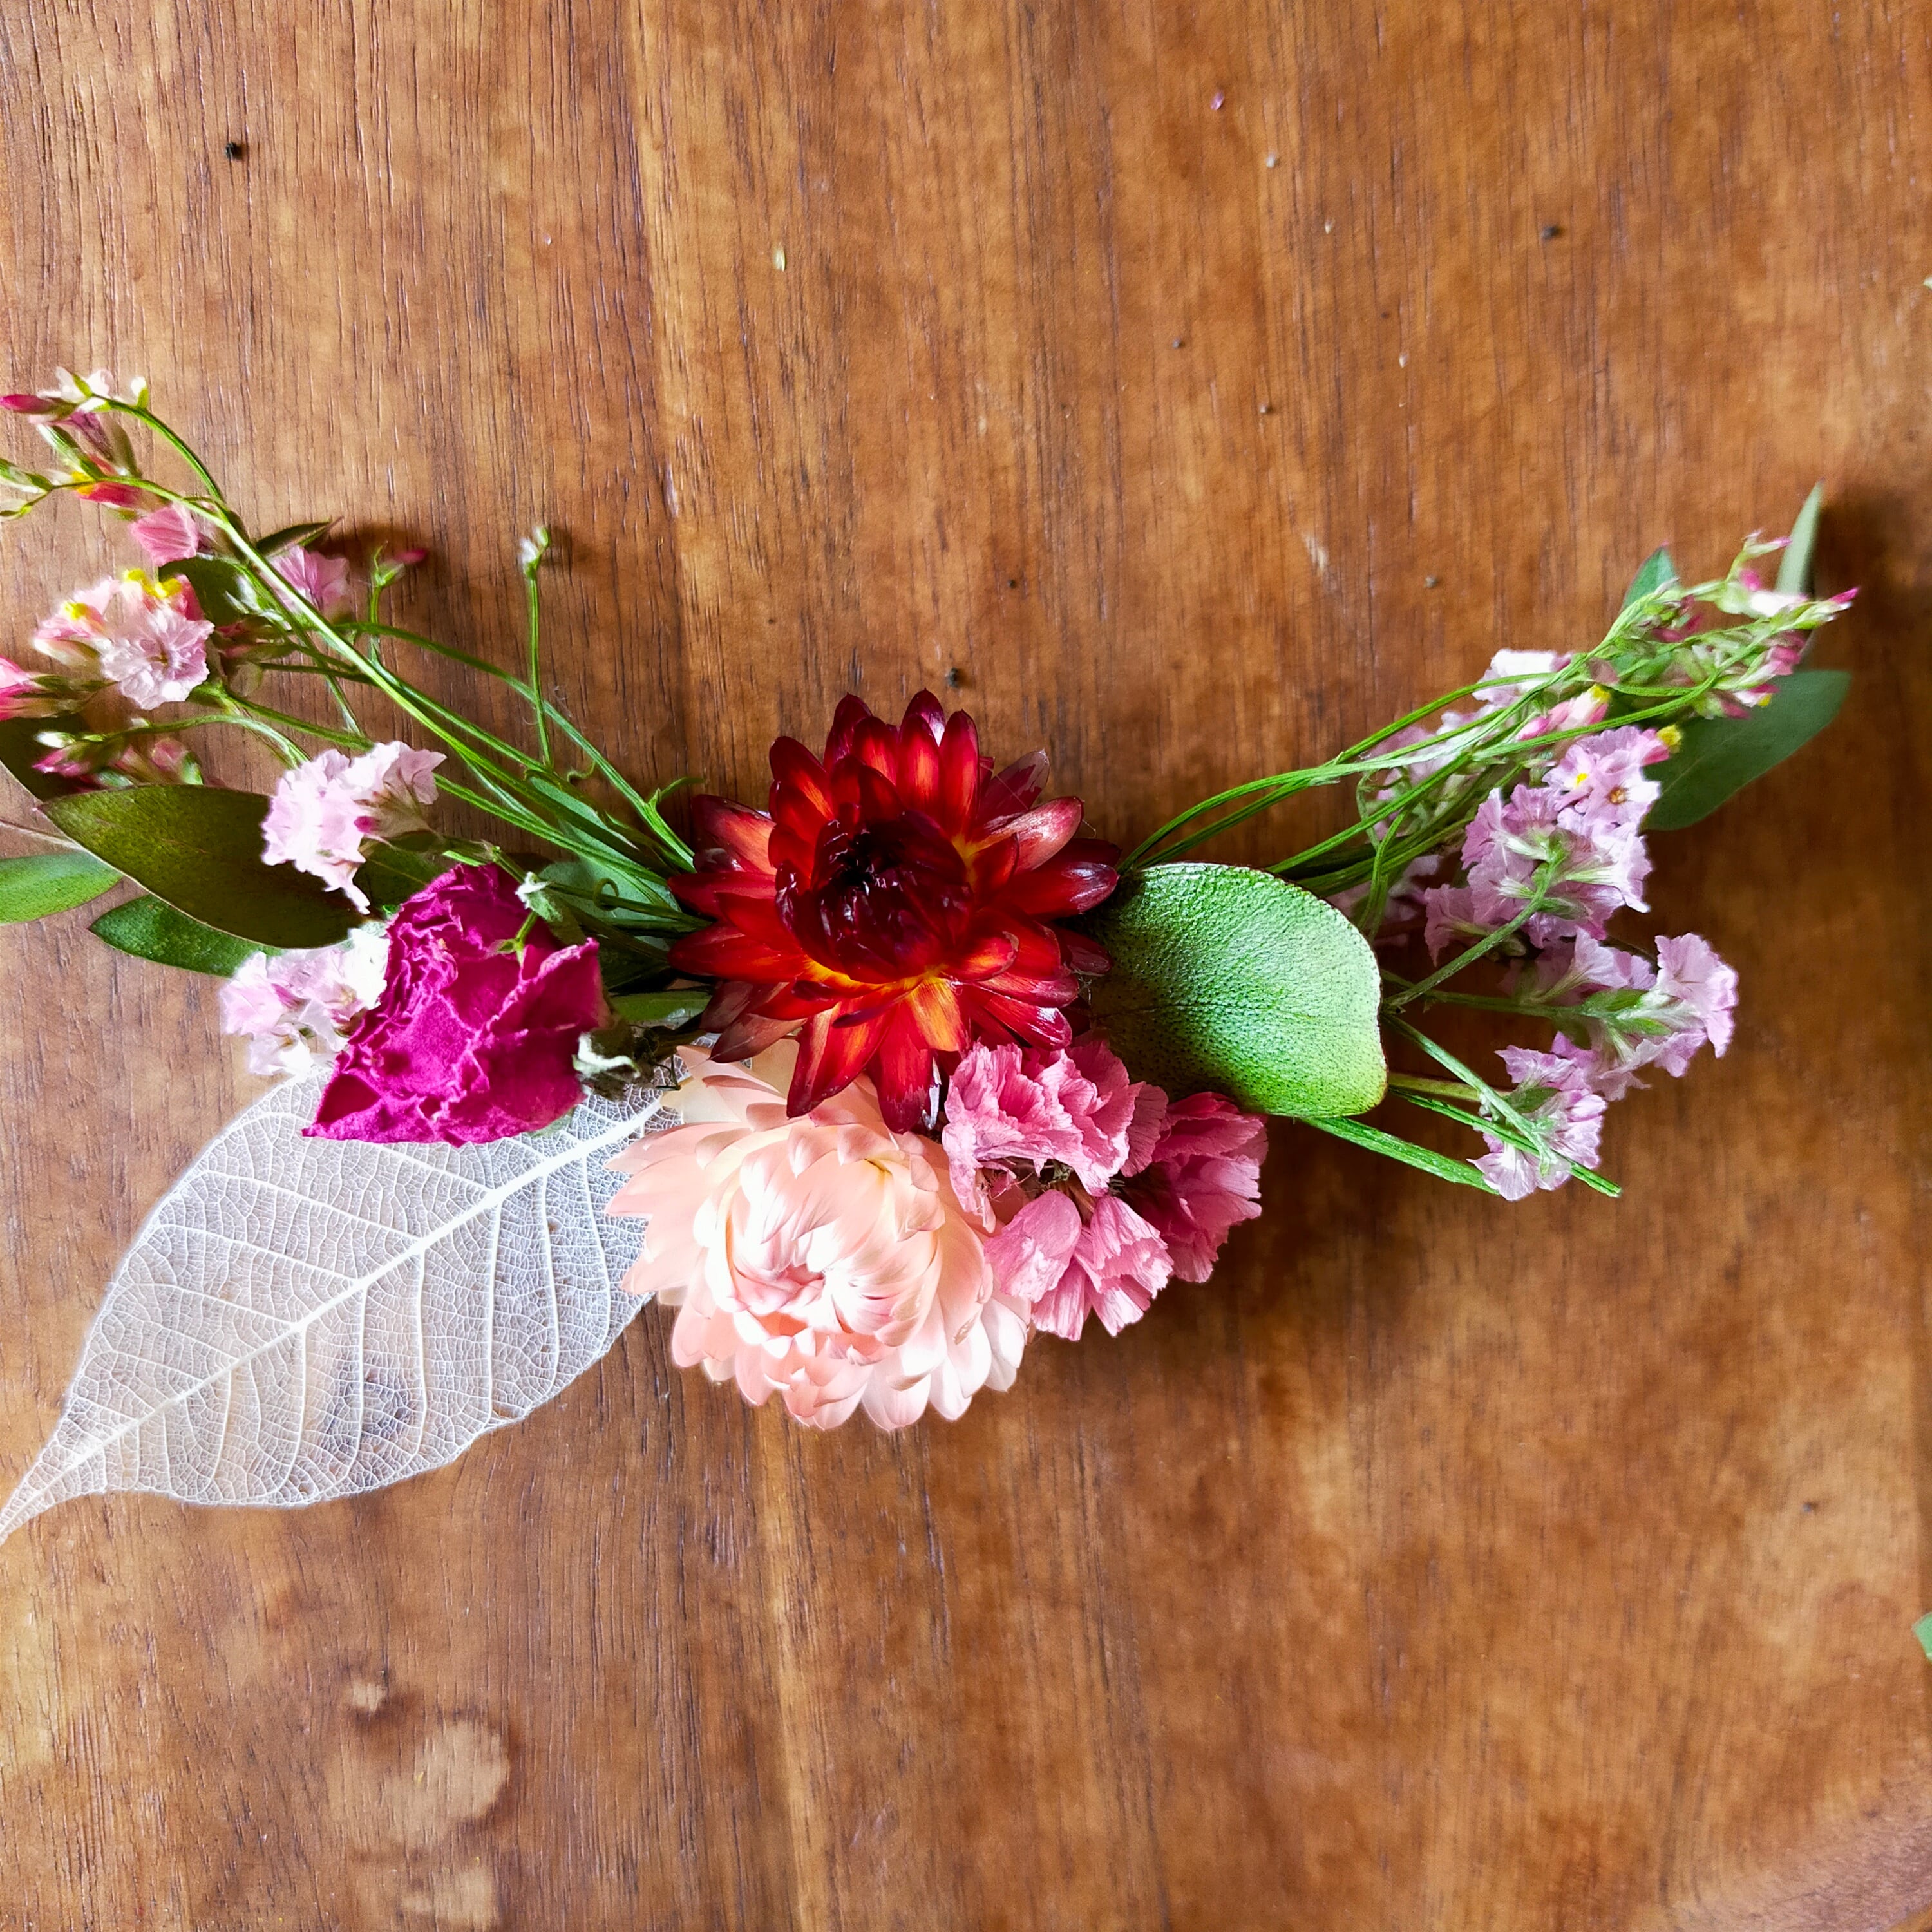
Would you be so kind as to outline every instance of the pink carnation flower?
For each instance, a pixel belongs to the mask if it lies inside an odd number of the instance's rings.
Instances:
[[[328,750],[286,774],[279,782],[264,821],[263,857],[269,863],[289,863],[344,892],[362,911],[369,909],[366,896],[353,884],[369,841],[392,838],[428,829],[424,812],[436,800],[434,772],[443,756],[391,741],[352,759],[338,750]]]
[[[944,1136],[956,1194],[983,1216],[988,1256],[1002,1292],[1029,1307],[1034,1326],[1076,1340],[1090,1315],[1112,1334],[1141,1316],[1172,1276],[1204,1281],[1230,1228],[1255,1214],[1265,1129],[1222,1096],[1202,1094],[1172,1104],[1156,1087],[1130,1081],[1120,1060],[1092,1035],[1064,1052],[976,1046],[963,1057],[948,1090]]]
[[[385,986],[387,935],[380,923],[359,926],[340,944],[331,947],[251,956],[220,990],[219,1003],[223,1031],[249,1036],[248,1070],[259,1076],[300,1076],[316,1064],[334,1060],[356,1019],[376,1004]]]
[[[668,1102],[684,1124],[666,1132],[644,1136],[612,1164],[628,1175],[609,1211],[647,1217],[643,1252],[624,1286],[678,1309],[670,1345],[676,1361],[733,1381],[754,1406],[777,1396],[799,1422],[830,1429],[862,1408],[882,1428],[904,1427],[930,1407],[955,1419],[981,1389],[1010,1387],[1024,1346],[1025,1315],[997,1290],[977,1228],[952,1191],[941,1149],[927,1137],[887,1127],[871,1080],[862,1076],[801,1118],[788,1118],[785,1100],[798,1046],[788,1039],[743,1064],[719,1064],[699,1047],[679,1049],[689,1076]]]
[[[346,560],[294,545],[278,553],[272,560],[278,574],[326,620],[344,615],[352,607],[353,599],[349,585],[349,568]]]
[[[170,562],[195,556],[200,547],[200,530],[193,514],[181,505],[165,506],[135,520],[130,533],[143,554],[151,570],[158,571]]]
[[[70,670],[97,672],[99,677],[118,686],[130,702],[143,710],[184,700],[208,676],[205,644],[214,627],[202,618],[190,587],[180,578],[158,580],[145,571],[132,570],[77,593],[43,621],[33,635],[36,648]]]
[[[565,948],[540,923],[526,932],[530,915],[512,880],[496,866],[456,868],[404,903],[390,922],[386,985],[375,1006],[358,1022],[338,1056],[309,1134],[337,1139],[464,1144],[490,1141],[549,1126],[577,1103],[581,1092],[574,1062],[580,1038],[607,1017],[595,941]]]

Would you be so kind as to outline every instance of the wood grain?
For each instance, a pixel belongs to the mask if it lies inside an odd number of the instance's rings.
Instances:
[[[62,361],[142,370],[264,521],[349,508],[435,546],[421,609],[484,650],[513,648],[513,535],[544,517],[568,537],[554,604],[561,690],[641,776],[692,770],[754,792],[773,731],[814,732],[848,686],[885,707],[951,672],[994,746],[1046,745],[1099,821],[1132,835],[1209,788],[1307,758],[1517,647],[1587,642],[1655,542],[1704,571],[1826,478],[1826,578],[1866,589],[1827,654],[1858,676],[1831,736],[1696,834],[1660,841],[1654,902],[1740,964],[1748,1004],[1732,1054],[1622,1106],[1608,1138],[1621,1204],[1569,1192],[1505,1209],[1281,1128],[1262,1222],[1238,1232],[1222,1271],[1114,1342],[1035,1347],[1017,1388],[954,1425],[816,1439],[673,1370],[655,1312],[551,1409],[406,1489],[302,1514],[200,1513],[147,1500],[68,1505],[0,1550],[0,1926],[272,1928],[1884,1928],[1932,1906],[1927,1670],[1908,1627],[1932,1599],[1932,1348],[1925,1322],[1928,674],[1932,19],[1913,4],[1474,0],[27,0],[0,13],[0,341],[16,384]],[[44,1436],[112,1259],[166,1182],[250,1091],[202,985],[108,953],[74,920],[0,932],[6,1258],[0,1270],[0,1469],[11,1480]],[[106,551],[80,512],[6,537],[0,603],[15,638]]]

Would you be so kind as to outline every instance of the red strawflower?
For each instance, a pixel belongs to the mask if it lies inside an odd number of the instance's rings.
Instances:
[[[994,776],[966,713],[946,717],[933,695],[920,692],[895,729],[849,694],[839,705],[822,762],[794,739],[781,738],[772,746],[769,814],[710,796],[694,801],[699,869],[670,881],[684,904],[718,922],[676,941],[670,959],[680,971],[722,980],[704,1019],[722,1031],[715,1058],[741,1060],[790,1033],[801,1042],[788,1109],[803,1114],[864,1072],[873,1076],[886,1121],[901,1131],[929,1126],[935,1115],[936,1081],[976,1039],[1064,1047],[1072,1032],[1063,1008],[1078,994],[1076,974],[1105,971],[1108,958],[1092,941],[1048,923],[1098,905],[1115,887],[1117,848],[1074,837],[1083,815],[1077,799],[1040,800],[1047,764],[1042,752]]]

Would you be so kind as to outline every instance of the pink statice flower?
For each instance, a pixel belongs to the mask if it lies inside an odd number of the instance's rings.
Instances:
[[[646,1218],[642,1253],[623,1285],[678,1310],[670,1340],[674,1360],[736,1386],[754,1406],[777,1396],[794,1420],[818,1429],[834,1427],[862,1409],[884,1429],[904,1427],[929,1408],[956,1419],[981,1390],[1010,1388],[1021,1360],[1028,1327],[1024,1310],[998,1288],[977,1222],[952,1192],[944,1151],[927,1136],[887,1126],[871,1079],[862,1076],[802,1117],[788,1118],[785,1100],[799,1047],[788,1038],[742,1064],[718,1064],[699,1046],[678,1049],[688,1076],[667,1102],[682,1125],[640,1138],[611,1164],[628,1176],[608,1211]]]
[[[1076,1340],[1090,1315],[1112,1334],[1139,1317],[1172,1276],[1204,1280],[1229,1228],[1254,1214],[1264,1133],[1261,1124],[1216,1094],[1171,1103],[1158,1088],[1130,1080],[1117,1055],[1090,1035],[1064,1052],[976,1046],[963,1057],[948,1090],[944,1133],[955,1192],[988,1230],[986,1250],[1002,1292],[1028,1308],[1034,1327]]]
[[[433,773],[443,758],[392,740],[352,759],[339,750],[328,750],[286,773],[278,783],[264,822],[263,856],[268,863],[288,863],[344,892],[361,910],[368,910],[368,898],[353,883],[370,841],[394,838],[428,829],[425,812],[437,795]]]
[[[1432,888],[1422,895],[1426,915],[1425,940],[1435,957],[1454,938],[1480,936],[1513,922],[1540,892],[1542,904],[1523,927],[1528,943],[1540,946],[1582,934],[1600,940],[1610,916],[1622,907],[1645,910],[1642,893],[1651,864],[1639,827],[1658,789],[1644,770],[1670,752],[1660,734],[1631,726],[1572,741],[1540,785],[1517,785],[1506,802],[1498,790],[1484,800],[1466,830],[1462,854],[1467,883]]]
[[[1502,1056],[1515,1086],[1510,1100],[1541,1142],[1534,1154],[1486,1132],[1488,1153],[1474,1164],[1505,1199],[1519,1201],[1538,1189],[1552,1190],[1563,1184],[1575,1166],[1594,1168],[1598,1164],[1601,1126],[1607,1102],[1595,1084],[1593,1055],[1558,1033],[1549,1053],[1514,1048],[1504,1049]]]
[[[1732,1036],[1738,976],[1698,934],[1659,939],[1660,969],[1640,956],[1599,944],[1585,936],[1539,955],[1531,970],[1527,989],[1540,1003],[1578,1008],[1594,1053],[1591,1077],[1598,1091],[1612,1102],[1640,1084],[1639,1072],[1652,1066],[1680,1078],[1707,1040],[1720,1058]]]
[[[138,568],[101,581],[63,603],[35,629],[33,643],[44,654],[71,671],[92,673],[118,687],[130,703],[143,710],[184,700],[208,675],[205,645],[214,627],[202,618],[189,586],[180,578],[159,578]]]
[[[344,560],[310,550],[299,545],[292,545],[278,554],[272,560],[276,571],[292,589],[328,621],[346,614],[353,606],[353,596],[350,587],[349,566]]]
[[[1380,922],[1370,939],[1377,946],[1394,944],[1405,940],[1424,923],[1427,910],[1426,893],[1442,870],[1442,855],[1430,853],[1409,862],[1387,889]],[[1369,884],[1364,882],[1329,896],[1328,903],[1359,925],[1358,915],[1369,896]]]
[[[1608,714],[1612,694],[1601,686],[1594,685],[1558,703],[1548,711],[1531,718],[1520,728],[1516,736],[1524,740],[1539,739],[1562,733],[1586,729],[1602,722]]]
[[[1700,935],[1689,934],[1660,938],[1657,941],[1659,963],[1658,992],[1695,1014],[1717,1057],[1722,1057],[1732,1038],[1738,986],[1738,975]]]
[[[129,532],[144,555],[150,570],[158,572],[171,562],[194,557],[200,548],[201,533],[194,515],[183,506],[171,503],[136,519]]]
[[[325,948],[252,955],[220,991],[219,1003],[223,1031],[248,1036],[248,1070],[260,1077],[298,1076],[335,1058],[355,1021],[376,1004],[385,982],[388,941],[384,926],[373,922],[356,928],[344,943]]]

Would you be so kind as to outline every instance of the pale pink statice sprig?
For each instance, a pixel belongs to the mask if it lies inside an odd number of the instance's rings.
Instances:
[[[278,784],[263,824],[263,856],[267,863],[288,863],[343,892],[361,910],[368,910],[368,901],[354,881],[371,842],[393,839],[428,830],[426,812],[437,796],[434,773],[443,756],[390,741],[353,758],[338,750],[329,749],[285,774]]]
[[[1660,733],[1626,725],[1573,742],[1540,785],[1517,785],[1508,800],[1494,791],[1482,802],[1464,836],[1462,855],[1466,882],[1424,891],[1426,943],[1436,958],[1454,938],[1479,940],[1520,924],[1528,943],[1540,946],[1583,934],[1601,940],[1609,917],[1622,907],[1646,910],[1642,893],[1651,862],[1639,828],[1660,789],[1646,768],[1670,754],[1670,742]]]
[[[1475,1167],[1504,1199],[1518,1202],[1538,1190],[1554,1190],[1568,1180],[1574,1168],[1594,1168],[1598,1165],[1602,1121],[1608,1102],[1596,1083],[1593,1054],[1558,1033],[1547,1053],[1519,1048],[1504,1048],[1502,1057],[1514,1085],[1509,1105],[1537,1142],[1533,1151],[1486,1131],[1486,1154],[1474,1161]]]
[[[1640,1082],[1638,1072],[1652,1066],[1680,1078],[1706,1043],[1721,1058],[1733,1035],[1738,976],[1699,934],[1660,937],[1656,962],[1583,936],[1537,956],[1521,986],[1525,1010],[1564,1011],[1586,1027],[1594,1055],[1591,1078],[1607,1101],[1618,1100]]]
[[[358,1018],[376,1006],[385,988],[388,940],[385,926],[373,921],[355,928],[346,940],[331,947],[252,955],[220,989],[218,999],[223,1031],[248,1037],[248,1070],[260,1077],[298,1076],[333,1061]]]
[[[1076,1340],[1090,1316],[1112,1334],[1141,1317],[1172,1277],[1205,1281],[1232,1226],[1258,1214],[1258,1171],[1265,1150],[1265,1126],[1220,1094],[1199,1094],[1174,1102],[1152,1084],[1134,1082],[1105,1042],[1090,1034],[1064,1052],[977,1045],[964,1054],[949,1085],[943,1134],[957,1196],[982,1216],[988,1256],[1002,1291],[1028,1308],[1034,1328]]]
[[[743,1064],[720,1064],[700,1046],[678,1049],[688,1077],[666,1102],[682,1125],[643,1136],[611,1164],[627,1177],[608,1211],[646,1218],[642,1252],[623,1286],[678,1310],[670,1340],[674,1360],[736,1386],[754,1406],[777,1396],[794,1420],[820,1430],[838,1426],[861,1409],[882,1428],[903,1428],[929,1408],[954,1420],[981,1390],[1010,1388],[1020,1364],[1028,1328],[1024,1310],[998,1287],[977,1221],[954,1194],[944,1151],[929,1138],[887,1127],[870,1079],[862,1077],[803,1117],[788,1118],[785,1100],[798,1045],[788,1039]]]
[[[143,710],[184,700],[208,678],[206,644],[214,627],[202,617],[190,586],[180,578],[160,578],[136,568],[101,580],[63,602],[38,626],[32,638],[36,648],[84,685],[113,684],[130,703]]]

